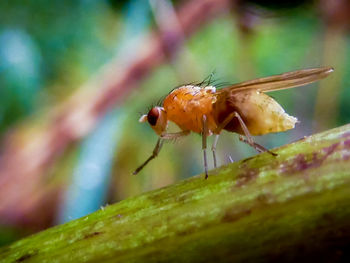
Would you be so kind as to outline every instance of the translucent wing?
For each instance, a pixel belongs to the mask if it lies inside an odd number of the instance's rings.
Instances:
[[[333,68],[329,67],[323,67],[321,68],[315,68],[299,70],[271,76],[252,80],[232,85],[228,87],[218,90],[217,93],[226,92],[228,91],[233,92],[237,92],[254,89],[263,92],[267,92],[285,89],[291,88],[308,84],[326,77],[333,72]]]

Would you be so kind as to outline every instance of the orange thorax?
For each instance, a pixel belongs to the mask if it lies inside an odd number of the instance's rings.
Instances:
[[[183,130],[189,130],[198,133],[202,132],[203,127],[202,120],[204,114],[207,118],[207,123],[209,135],[213,133],[216,128],[216,125],[213,116],[213,104],[216,100],[215,92],[215,88],[210,86],[203,88],[196,86],[191,85],[187,85],[176,89],[171,92],[165,99],[163,103],[164,110],[166,111],[168,120],[173,122],[179,126]]]

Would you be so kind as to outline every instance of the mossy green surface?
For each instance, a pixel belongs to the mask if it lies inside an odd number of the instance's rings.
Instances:
[[[16,242],[11,245],[0,249],[0,262],[214,262],[259,262],[314,261],[345,261],[349,257],[350,237],[350,124],[299,141],[274,150],[279,155],[275,157],[266,153],[234,163],[211,172],[207,181],[202,175],[132,198],[125,200],[82,218],[47,230]]]

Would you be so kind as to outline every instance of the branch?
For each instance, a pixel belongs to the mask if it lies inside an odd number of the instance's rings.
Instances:
[[[208,180],[204,180],[202,175],[181,182],[177,184],[128,199],[82,218],[47,230],[0,249],[0,262],[159,262],[279,262],[294,261],[327,262],[341,261],[349,256],[350,232],[350,124],[299,141],[274,150],[279,155],[275,157],[265,153],[234,163],[211,172]]]
[[[77,90],[72,97],[62,104],[57,106],[42,119],[49,120],[27,136],[23,136],[20,129],[11,132],[3,142],[4,146],[0,158],[0,224],[25,224],[29,225],[34,223],[43,225],[36,220],[47,221],[47,215],[38,218],[36,214],[41,211],[43,206],[53,208],[58,196],[57,189],[51,190],[56,194],[51,198],[47,198],[49,189],[42,190],[47,171],[69,145],[85,136],[96,126],[100,117],[124,98],[134,88],[136,83],[158,66],[167,62],[168,58],[175,53],[182,43],[184,34],[188,36],[192,34],[202,26],[227,10],[229,4],[229,0],[192,0],[179,9],[177,16],[179,23],[161,34],[154,32],[147,36],[140,49],[133,52],[134,57],[129,57],[127,62],[118,60],[106,65],[94,79]]]

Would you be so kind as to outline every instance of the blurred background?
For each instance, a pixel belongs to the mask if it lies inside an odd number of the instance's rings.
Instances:
[[[132,175],[133,170],[150,156],[158,138],[147,124],[138,122],[139,117],[160,102],[173,88],[185,83],[200,82],[211,74],[219,82],[232,83],[309,67],[333,66],[336,70],[328,79],[305,87],[270,93],[290,114],[301,120],[294,130],[279,134],[270,134],[255,139],[268,148],[277,147],[317,132],[345,124],[350,121],[349,50],[350,3],[346,0],[320,1],[199,0],[181,1],[159,0],[141,0],[119,1],[114,0],[38,1],[1,1],[0,7],[0,246],[40,230],[78,218],[123,199],[202,173],[201,137],[195,134],[164,145],[160,155],[137,175]],[[223,132],[217,146],[219,166],[227,164],[230,158],[239,160],[256,154],[254,150],[238,141],[238,135]]]

